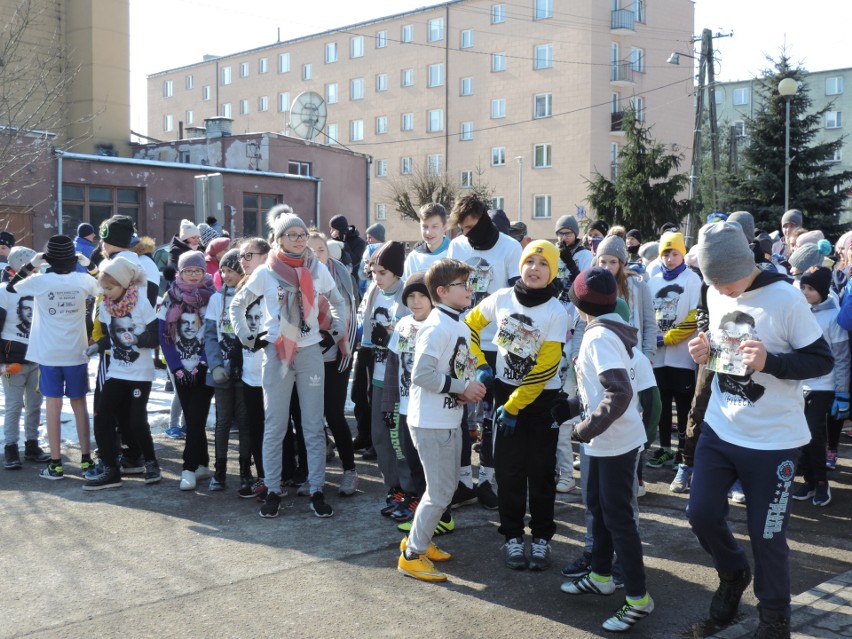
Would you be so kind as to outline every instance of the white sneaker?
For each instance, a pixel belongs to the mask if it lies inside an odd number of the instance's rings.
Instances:
[[[195,476],[196,480],[201,480],[210,479],[213,475],[210,470],[208,466],[199,466],[195,472]]]
[[[197,483],[196,473],[188,470],[184,470],[181,474],[181,478],[179,486],[180,490],[185,491],[191,491],[196,489]]]
[[[568,493],[572,491],[576,488],[576,482],[573,476],[561,476],[556,485],[556,491],[560,493]]]
[[[297,496],[306,496],[310,497],[311,495],[310,485],[307,480],[297,488]]]
[[[344,471],[340,484],[339,493],[344,496],[351,496],[355,494],[359,485],[359,479],[357,474],[357,470],[353,469]]]
[[[644,482],[638,484],[637,489],[637,497],[641,497],[645,495],[647,491],[646,487]]]

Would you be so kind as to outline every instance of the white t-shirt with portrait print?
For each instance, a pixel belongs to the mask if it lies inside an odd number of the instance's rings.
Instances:
[[[109,365],[106,374],[106,379],[112,378],[133,381],[153,381],[156,377],[152,348],[140,348],[135,344],[138,337],[150,323],[157,319],[156,314],[145,296],[144,291],[140,291],[138,300],[134,308],[128,316],[117,318],[111,316],[102,300],[98,309],[98,320],[102,323],[104,333],[110,336],[111,343]]]
[[[6,317],[0,334],[0,338],[7,341],[13,341],[23,344],[28,344],[29,336],[34,314],[34,300],[32,295],[22,295],[16,291],[12,292],[8,291],[4,283],[0,288],[0,307],[6,311]]]
[[[242,348],[243,360],[243,364],[241,380],[245,384],[254,387],[262,387],[262,369],[264,354],[262,349],[253,352],[244,346]],[[261,331],[265,321],[265,307],[262,298],[250,304],[246,311],[246,319],[250,334],[256,335]]]
[[[665,280],[661,272],[649,279],[648,284],[657,323],[658,334],[663,335],[677,325],[685,321],[690,311],[697,309],[701,294],[701,278],[693,271],[687,268],[672,280]],[[653,366],[657,368],[663,366],[687,369],[694,372],[696,366],[689,353],[688,346],[690,337],[673,346],[659,346],[652,360]]]
[[[416,338],[424,322],[415,320],[413,315],[407,315],[398,321],[388,345],[388,349],[399,357],[398,375],[399,397],[399,413],[407,416],[411,387],[411,376],[413,368]]]
[[[216,336],[222,358],[227,370],[232,371],[231,358],[243,348],[234,331],[227,309],[223,308],[225,301],[229,304],[233,299],[233,289],[228,288],[229,294],[226,301],[221,289],[211,296],[206,307],[205,319],[215,322],[217,332]]]
[[[182,367],[188,371],[193,371],[207,357],[202,357],[204,353],[204,333],[202,319],[205,315],[206,307],[202,307],[198,315],[189,312],[182,315],[178,320],[178,325],[176,329],[176,341],[174,345],[180,358]],[[166,321],[170,298],[167,296],[159,310],[158,319]]]

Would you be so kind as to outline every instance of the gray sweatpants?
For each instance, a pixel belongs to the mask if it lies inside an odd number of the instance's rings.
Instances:
[[[262,373],[265,416],[265,427],[262,451],[266,485],[270,492],[279,493],[282,474],[283,439],[289,424],[290,403],[294,385],[297,389],[301,411],[303,432],[308,464],[308,482],[311,493],[322,491],[325,482],[326,460],[326,443],[324,429],[324,384],[325,370],[320,346],[317,344],[297,349],[293,362],[284,376],[282,362],[277,358],[274,344],[265,347]]]
[[[374,385],[372,391],[371,433],[373,446],[376,450],[378,466],[384,481],[385,487],[389,489],[407,486],[411,486],[410,470],[407,464],[399,463],[400,457],[404,458],[404,451],[399,438],[399,426],[392,430],[388,429],[384,421],[381,409],[381,402],[383,389]]]
[[[410,432],[422,463],[426,480],[426,489],[415,512],[407,547],[413,553],[422,554],[426,553],[440,518],[450,504],[457,487],[462,443],[462,428],[442,429],[411,427]]]
[[[19,373],[8,375],[2,375],[5,398],[4,432],[6,445],[18,444],[20,436],[20,420],[22,412],[24,413],[24,431],[26,440],[38,440],[42,400],[42,396],[38,389],[39,371],[39,365],[35,363],[23,363]]]

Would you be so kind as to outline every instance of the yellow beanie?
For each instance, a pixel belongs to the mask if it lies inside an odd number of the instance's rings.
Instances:
[[[659,250],[660,255],[667,250],[677,250],[684,258],[687,252],[685,246],[683,234],[679,232],[666,232],[661,236]]]
[[[545,240],[536,240],[528,244],[523,250],[520,261],[519,268],[522,268],[527,258],[534,254],[537,254],[544,258],[549,267],[549,275],[548,284],[551,283],[556,276],[558,271],[559,257],[559,251],[553,243]]]

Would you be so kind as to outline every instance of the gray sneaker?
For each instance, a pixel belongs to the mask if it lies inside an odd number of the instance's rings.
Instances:
[[[339,494],[343,496],[351,496],[355,494],[359,485],[359,479],[357,474],[357,470],[353,469],[351,470],[344,470],[339,489]]]
[[[514,570],[522,570],[527,568],[529,564],[525,555],[525,551],[524,542],[522,537],[518,537],[506,541],[502,547],[505,553],[505,562],[506,566]]]
[[[547,540],[540,538],[533,538],[530,548],[529,569],[532,571],[541,571],[547,569],[550,565],[550,546]]]

